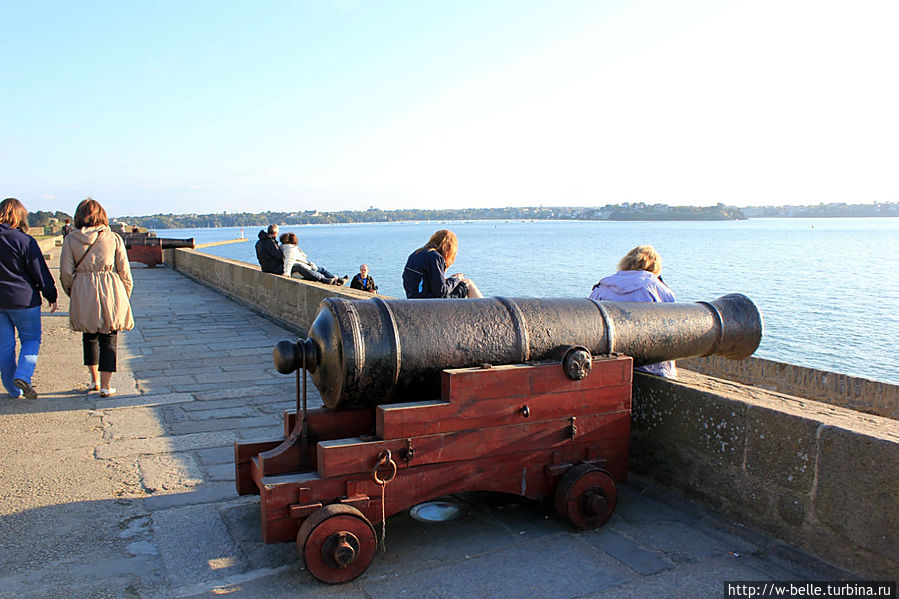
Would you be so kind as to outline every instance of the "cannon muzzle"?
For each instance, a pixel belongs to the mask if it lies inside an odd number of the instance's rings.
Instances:
[[[730,294],[709,302],[683,303],[641,303],[598,301],[587,299],[490,298],[461,300],[349,300],[331,297],[323,301],[305,340],[279,342],[274,349],[274,363],[279,372],[287,374],[303,367],[309,372],[326,406],[333,409],[431,399],[440,395],[440,371],[484,364],[508,364],[560,358],[570,346],[583,346],[595,355],[617,353],[632,356],[636,365],[712,354],[740,360],[751,355],[760,343],[763,327],[762,316],[751,300],[742,294]]]

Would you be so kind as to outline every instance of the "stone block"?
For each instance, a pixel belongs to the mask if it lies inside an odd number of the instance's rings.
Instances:
[[[231,399],[208,400],[199,398],[193,404],[186,404],[181,407],[186,413],[194,412],[208,412],[220,410],[226,410],[234,408],[241,408],[248,405],[246,398],[239,397]]]
[[[675,486],[676,481],[693,480],[695,476],[696,460],[688,450],[682,445],[674,443],[670,440],[665,440],[659,435],[632,429],[629,451],[629,468],[637,474],[650,476],[659,483]]]
[[[636,525],[619,520],[598,530],[585,533],[585,536],[602,536],[608,527],[610,531],[632,541],[633,546],[656,555],[664,555],[668,561],[675,563],[684,563],[701,560],[717,555],[723,555],[731,549],[724,540],[701,533],[685,522],[661,520],[649,525]],[[633,555],[634,560],[639,559]]]
[[[238,386],[207,390],[194,393],[198,400],[205,402],[221,400],[238,399],[243,406],[248,403],[252,403],[252,398],[263,396],[267,396],[275,391],[268,386],[259,385],[257,380],[257,384],[250,386]],[[288,393],[285,389],[284,393]]]
[[[259,416],[259,417],[235,419],[221,419],[200,421],[192,420],[174,423],[167,425],[167,429],[174,435],[184,435],[216,431],[229,432],[246,428],[266,426],[270,424],[275,425],[280,422],[280,419],[274,416]]]
[[[235,452],[233,446],[227,446],[208,449],[197,450],[195,454],[198,458],[201,464],[206,465],[214,465],[227,464],[233,466],[235,458]]]
[[[193,410],[188,413],[188,417],[192,420],[198,420],[202,421],[220,419],[241,418],[259,416],[259,411],[255,408],[245,406],[245,402],[231,407],[208,405],[213,402],[204,402],[206,409],[200,410]],[[241,403],[241,400],[236,401]]]
[[[672,564],[664,560],[656,553],[642,549],[634,542],[611,530],[602,530],[584,537],[588,542],[604,551],[620,562],[644,576],[652,575],[673,568]]]
[[[151,511],[161,511],[181,507],[195,505],[214,504],[235,498],[237,493],[233,482],[210,482],[194,487],[191,491],[169,494],[157,494],[144,499],[144,506]]]
[[[224,579],[230,574],[239,574],[245,570],[245,562],[242,553],[232,541],[215,505],[196,505],[156,512],[153,516],[153,528],[162,560],[165,565],[172,588],[176,589],[201,582]]]
[[[817,521],[836,530],[841,536],[866,549],[883,556],[892,556],[893,572],[899,572],[899,434],[891,438],[870,436],[835,426],[823,426],[820,432],[816,492],[814,498],[814,508]],[[849,545],[845,549],[849,553],[854,549]]]
[[[628,484],[618,486],[618,501],[615,514],[632,524],[649,524],[661,521],[679,521],[692,525],[699,521],[705,512],[694,502],[688,500],[668,489],[654,485],[647,487],[640,493],[632,491],[629,480]]]
[[[414,555],[402,553],[402,560],[385,572],[382,567],[390,561],[380,554],[371,568],[379,570],[380,578],[368,575],[358,583],[369,598],[415,597],[419,599],[443,599],[449,597],[502,597],[506,599],[530,599],[536,597],[579,597],[609,589],[634,579],[637,575],[601,551],[586,543],[572,543],[572,538],[564,536],[549,536],[513,544],[501,550],[477,554],[474,547],[461,559],[443,560],[426,569],[420,569],[403,562]]]
[[[150,455],[171,452],[186,451],[232,445],[238,436],[232,431],[223,431],[214,433],[200,433],[169,437],[163,437],[148,439],[136,439],[117,441],[95,448],[95,455],[97,459],[113,459],[133,455]]]
[[[263,368],[255,370],[240,370],[225,372],[214,372],[194,375],[196,382],[201,384],[212,383],[218,383],[222,385],[230,383],[236,383],[236,384],[252,382],[261,377],[267,377],[269,376]]]
[[[748,473],[760,479],[790,489],[803,492],[810,491],[814,480],[815,468],[816,434],[820,421],[816,419],[794,415],[766,407],[752,405],[749,409],[745,468]]]
[[[134,439],[164,436],[164,432],[159,411],[152,408],[134,408],[126,410],[112,410],[102,415],[102,421],[104,426],[103,437],[109,440]]]
[[[777,496],[775,500],[775,505],[777,514],[781,520],[789,526],[798,527],[802,525],[805,520],[810,508],[810,502],[808,496],[804,494],[792,493],[782,493]]]
[[[180,491],[194,487],[203,483],[202,471],[194,458],[188,454],[181,453],[179,454],[164,454],[145,457],[138,460],[138,465],[142,487],[149,493]]]
[[[648,599],[652,598],[683,599],[726,597],[725,581],[738,581],[771,580],[768,576],[759,572],[742,560],[725,555],[689,564],[648,577],[642,577],[602,591],[602,592],[579,597],[579,599]]]
[[[171,387],[174,392],[181,393],[193,393],[214,390],[220,386],[215,383],[205,383],[201,384],[198,383],[194,384],[182,384],[172,385]]]
[[[235,472],[235,466],[232,464],[217,464],[213,465],[205,466],[205,471],[210,481],[234,481],[236,477]]]
[[[277,425],[273,424],[269,426],[249,428],[244,428],[237,432],[242,441],[264,441],[284,438],[283,431],[283,422],[279,422]]]
[[[762,522],[770,526],[775,520],[773,506],[774,499],[770,486],[752,477],[746,476],[740,468],[724,468],[712,462],[697,465],[696,478],[689,492],[709,503],[724,510],[727,514],[739,514],[741,518],[756,522]]]
[[[276,283],[276,299],[282,308],[293,309],[297,306],[299,296],[301,291],[296,281],[281,276]]]
[[[744,402],[734,400],[690,386],[635,372],[633,398],[633,421],[635,429],[657,437],[674,445],[680,445],[696,451],[719,464],[742,465],[745,446],[748,405]]]
[[[149,393],[130,397],[119,397],[113,396],[114,399],[102,399],[97,401],[94,405],[97,409],[107,411],[122,408],[149,407],[192,402],[195,398],[189,393]],[[141,385],[142,388],[146,386]]]

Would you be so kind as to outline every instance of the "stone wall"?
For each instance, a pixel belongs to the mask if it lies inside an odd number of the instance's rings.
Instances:
[[[899,570],[899,426],[894,420],[771,392],[682,370],[677,382],[635,372],[631,453],[631,468],[710,505],[738,521],[757,526],[834,564],[867,577],[893,579]]]
[[[193,249],[173,249],[163,251],[164,261],[187,276],[219,291],[231,298],[273,318],[300,334],[304,334],[316,315],[319,303],[327,297],[344,297],[350,299],[369,299],[371,294],[349,288],[284,277],[262,272],[258,266],[239,261],[212,256]]]
[[[63,238],[60,234],[59,236],[45,237],[41,239],[36,240],[42,252],[46,255],[53,250],[53,248],[61,246]],[[32,228],[30,231],[34,230]]]
[[[678,367],[709,375],[788,394],[899,420],[899,386],[857,377],[753,357],[738,361],[713,356],[678,361]]]

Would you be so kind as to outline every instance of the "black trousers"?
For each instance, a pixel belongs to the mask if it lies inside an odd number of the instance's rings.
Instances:
[[[110,333],[83,333],[83,346],[84,362],[85,366],[98,365],[98,369],[103,372],[116,372],[116,358],[117,332],[114,331]]]

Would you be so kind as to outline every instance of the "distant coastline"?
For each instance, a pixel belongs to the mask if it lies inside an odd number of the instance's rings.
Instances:
[[[742,208],[720,204],[713,206],[671,206],[664,204],[647,204],[638,202],[598,207],[521,207],[426,210],[413,209],[385,210],[372,207],[366,210],[325,212],[315,210],[288,212],[189,214],[158,214],[146,216],[123,216],[119,220],[135,226],[151,229],[171,229],[221,227],[246,227],[263,226],[271,223],[292,224],[337,224],[421,221],[516,220],[596,220],[619,221],[710,221],[743,220],[751,218],[798,218],[899,217],[899,202],[863,204],[836,203],[800,206],[751,206]]]

